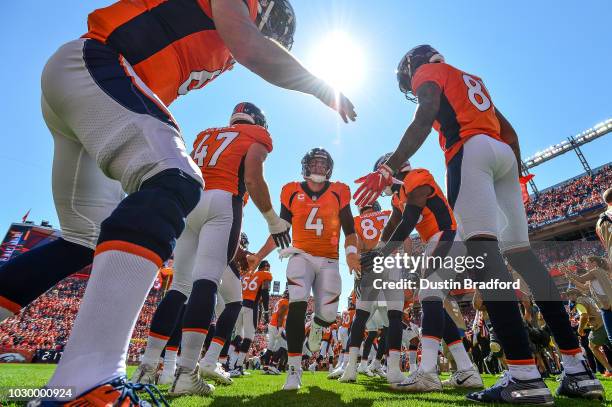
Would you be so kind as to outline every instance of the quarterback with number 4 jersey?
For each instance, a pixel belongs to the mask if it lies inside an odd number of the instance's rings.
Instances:
[[[339,269],[339,255],[340,229],[344,232],[346,260],[351,270],[359,270],[359,258],[357,252],[357,238],[350,206],[350,190],[346,184],[339,182],[331,182],[330,178],[333,170],[333,161],[327,150],[316,148],[308,152],[302,160],[302,174],[305,182],[290,182],[281,189],[281,217],[292,225],[292,247],[281,251],[281,256],[289,258],[286,273],[289,292],[289,308],[286,326],[289,361],[289,370],[284,389],[289,391],[301,387],[301,359],[304,340],[304,327],[308,298],[312,290],[314,301],[314,314],[308,339],[309,351],[314,353],[320,349],[323,328],[335,323],[341,290],[341,279]],[[253,258],[257,260],[266,257],[274,247],[272,239],[268,241]]]

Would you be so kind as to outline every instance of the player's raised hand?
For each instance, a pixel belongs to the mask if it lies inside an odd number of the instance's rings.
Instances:
[[[361,208],[362,207],[373,203],[380,195],[385,188],[393,184],[393,170],[385,164],[383,164],[375,171],[356,180],[354,183],[361,184],[354,194],[353,197],[357,206]]]
[[[338,112],[344,122],[348,124],[348,121],[355,121],[357,116],[352,102],[341,92],[337,91],[327,84],[322,84],[314,93],[315,96],[325,104]]]

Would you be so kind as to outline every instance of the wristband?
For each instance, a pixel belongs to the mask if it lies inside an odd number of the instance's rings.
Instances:
[[[357,247],[353,245],[348,245],[350,246],[345,247],[345,253],[346,255],[356,253],[354,254],[358,253]]]

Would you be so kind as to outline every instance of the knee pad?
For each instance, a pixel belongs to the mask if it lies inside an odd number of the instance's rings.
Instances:
[[[118,206],[107,219],[102,222],[98,244],[110,241],[120,241],[132,243],[150,250],[156,254],[164,261],[168,259],[172,253],[177,239],[184,229],[186,216],[193,210],[199,201],[202,187],[192,178],[179,169],[169,169],[161,172],[143,183],[138,191],[127,196]]]

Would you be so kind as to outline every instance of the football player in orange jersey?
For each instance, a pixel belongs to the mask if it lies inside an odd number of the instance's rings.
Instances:
[[[356,312],[355,307],[355,293],[354,289],[348,299],[348,306],[347,310],[343,311],[341,318],[340,325],[338,329],[338,341],[341,347],[341,352],[334,370],[328,375],[328,379],[334,379],[338,378],[343,374],[347,364],[348,364],[348,343],[351,325]]]
[[[346,184],[329,181],[333,170],[333,161],[329,153],[321,148],[314,148],[302,158],[302,174],[305,182],[292,182],[285,185],[281,193],[281,217],[292,224],[292,247],[281,252],[282,256],[290,256],[287,268],[287,278],[290,302],[286,326],[289,361],[289,372],[283,389],[290,390],[299,388],[301,384],[301,358],[304,339],[304,324],[308,298],[312,289],[315,305],[314,316],[308,339],[310,351],[315,353],[320,347],[322,329],[335,321],[341,289],[341,281],[338,262],[339,252],[340,228],[344,232],[346,260],[351,271],[359,271],[360,267],[357,251],[357,238],[350,206],[350,190]],[[274,243],[270,237],[266,243],[253,258],[252,262],[260,261],[274,249]]]
[[[230,382],[226,373],[217,368],[215,356],[205,359],[207,363],[198,367],[198,362],[215,307],[215,296],[221,279],[226,280],[225,311],[232,314],[225,326],[217,326],[220,333],[217,341],[212,342],[209,350],[219,352],[224,345],[223,340],[232,329],[240,308],[241,292],[237,274],[227,267],[235,254],[239,240],[245,192],[250,190],[250,197],[268,221],[270,232],[279,243],[289,241],[289,224],[278,216],[272,208],[267,184],[263,176],[263,163],[272,148],[272,140],[267,130],[267,123],[263,112],[255,105],[245,102],[237,105],[233,110],[228,127],[208,129],[199,134],[194,143],[193,156],[205,180],[204,190],[196,207],[187,218],[187,228],[179,239],[175,251],[175,274],[173,287],[158,308],[152,326],[143,360],[134,377],[134,381],[148,383],[155,370],[157,358],[168,338],[182,304],[188,299],[182,323],[181,353],[174,382],[170,390],[172,394],[208,394],[215,389],[200,378],[199,369],[204,377],[211,377],[225,384]]]
[[[284,329],[287,314],[289,305],[289,293],[287,288],[283,293],[282,297],[275,304],[267,331],[267,347],[262,359],[264,365],[263,370],[264,374],[272,374],[276,375],[280,374],[278,368],[273,365],[275,361],[280,361],[280,359],[286,356],[286,339]]]
[[[440,144],[445,156],[447,168],[447,190],[448,200],[461,225],[469,256],[473,258],[485,257],[485,268],[475,271],[474,277],[481,282],[498,280],[505,283],[512,281],[503,261],[502,254],[530,287],[545,319],[552,331],[562,355],[564,373],[556,394],[576,397],[599,398],[604,397],[604,389],[588,368],[557,288],[548,271],[530,248],[526,216],[519,181],[521,167],[520,146],[517,134],[509,122],[496,107],[481,78],[445,63],[444,57],[430,45],[420,45],[409,51],[398,64],[397,74],[400,90],[412,100],[418,100],[416,112],[397,149],[389,159],[374,172],[356,181],[363,184],[356,191],[357,204],[361,206],[375,199],[384,188],[392,184],[393,173],[420,148],[433,127],[438,131]],[[554,400],[541,377],[533,358],[514,289],[489,289],[481,291],[492,323],[507,356],[509,371],[498,384],[489,390],[468,395],[468,399],[484,402],[499,402],[520,403],[524,394],[533,394],[532,403],[550,405]],[[516,395],[513,389],[520,389],[521,396]]]
[[[161,264],[170,257],[175,243],[184,228],[184,220],[198,202],[202,181],[201,174],[186,153],[180,130],[167,106],[179,96],[205,85],[238,62],[274,85],[313,95],[337,111],[345,122],[356,118],[351,102],[302,66],[289,52],[295,29],[295,16],[288,0],[192,0],[120,0],[109,6],[93,11],[88,17],[88,32],[78,39],[66,43],[48,60],[41,77],[43,116],[54,138],[53,193],[64,237],[2,269],[2,316],[14,313],[55,283],[93,260],[92,278],[61,361],[48,385],[55,387],[71,386],[78,397],[91,390],[88,400],[126,398],[114,387],[125,386],[125,358],[131,331],[148,290]],[[19,276],[23,270],[37,270],[24,281],[38,281],[36,285],[24,284]],[[53,275],[36,280],[36,273],[43,269],[53,269]],[[96,347],[99,359],[92,360],[90,349]]]
[[[242,278],[242,294],[243,300],[241,312],[235,327],[235,334],[241,338],[240,344],[236,343],[235,347],[238,352],[234,365],[230,365],[230,377],[236,377],[244,375],[243,366],[254,338],[258,322],[259,303],[263,304],[264,314],[267,323],[268,314],[270,281],[272,281],[272,275],[270,271],[270,265],[268,261],[264,260],[259,265],[257,271],[247,272]]]
[[[387,189],[387,194],[393,194],[393,213],[383,233],[382,241],[376,249],[362,254],[362,267],[366,270],[371,270],[370,260],[382,256],[388,256],[399,248],[405,248],[405,242],[415,228],[426,247],[424,255],[420,259],[427,259],[427,263],[421,265],[424,279],[430,282],[441,282],[452,281],[455,276],[454,259],[465,256],[465,247],[458,237],[456,224],[452,211],[441,190],[429,172],[424,169],[412,169],[409,163],[405,162],[393,177],[400,182]],[[405,301],[401,302],[399,310],[391,308],[398,303],[389,300],[389,336],[388,380],[393,388],[404,391],[442,391],[442,385],[436,370],[440,343],[442,338],[449,344],[449,348],[458,364],[456,387],[482,388],[483,384],[477,371],[475,371],[462,343],[460,333],[454,322],[445,311],[443,305],[444,298],[448,295],[449,290],[422,288],[419,292],[423,313],[421,342],[423,355],[419,370],[407,378],[401,380],[403,375],[399,372],[399,361],[402,337],[402,313]],[[389,158],[391,152],[379,158],[374,166],[375,170]],[[450,266],[446,266],[448,259],[453,260]],[[402,298],[407,293],[401,289]],[[430,259],[437,260],[437,266],[435,262],[430,263]]]

